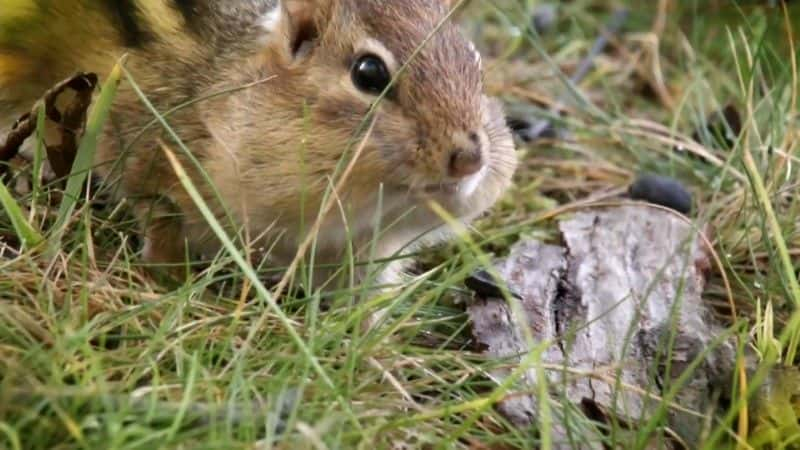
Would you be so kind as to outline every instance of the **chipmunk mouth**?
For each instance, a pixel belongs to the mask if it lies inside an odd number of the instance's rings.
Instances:
[[[459,183],[455,182],[442,182],[440,183],[426,184],[420,187],[415,189],[417,191],[421,193],[428,194],[454,194],[458,192]]]
[[[486,176],[489,170],[489,166],[484,166],[476,173],[457,181],[444,181],[436,183],[425,184],[413,189],[424,194],[431,195],[442,194],[450,196],[456,196],[467,198],[473,195],[478,189],[481,183]]]

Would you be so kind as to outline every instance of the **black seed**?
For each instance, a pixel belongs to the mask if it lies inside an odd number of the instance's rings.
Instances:
[[[666,207],[687,215],[692,211],[692,196],[684,186],[678,181],[673,178],[651,174],[643,174],[629,187],[629,194],[632,199],[644,201]]]
[[[741,132],[742,128],[741,116],[735,106],[729,104],[722,109],[711,114],[705,121],[704,125],[693,133],[692,139],[699,143],[704,143],[704,136],[708,136],[711,140],[710,144],[718,148],[729,150],[735,145],[737,139]]]
[[[513,117],[507,117],[506,120],[507,124],[512,131],[516,133],[519,133],[531,127],[532,125],[530,121],[526,119],[519,118]]]
[[[532,24],[537,33],[543,34],[554,28],[558,18],[558,14],[557,5],[553,3],[543,3],[534,9],[532,20]]]
[[[465,286],[483,298],[503,298],[505,297],[503,288],[497,283],[492,275],[485,270],[481,269],[471,274],[465,281]],[[511,296],[521,300],[521,296],[517,293],[508,288],[508,291]]]
[[[527,119],[514,117],[507,117],[506,122],[508,126],[515,135],[524,142],[532,142],[541,139],[556,139],[560,137],[560,133],[553,125],[551,121],[545,120],[541,120],[534,123]]]

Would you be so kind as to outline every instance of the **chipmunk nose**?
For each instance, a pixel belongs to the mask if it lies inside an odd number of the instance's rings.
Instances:
[[[470,133],[467,145],[459,146],[454,149],[450,152],[448,166],[448,176],[455,178],[464,178],[480,171],[484,164],[484,158],[479,137],[474,133]]]

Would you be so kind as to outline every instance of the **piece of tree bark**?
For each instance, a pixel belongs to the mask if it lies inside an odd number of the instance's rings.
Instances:
[[[554,423],[551,431],[558,448],[602,448],[600,429],[575,429],[586,422],[569,418],[577,409],[597,420],[635,428],[646,422],[663,403],[657,399],[669,394],[678,378],[699,360],[671,402],[697,415],[669,407],[666,421],[679,438],[690,443],[699,438],[705,412],[713,396],[713,387],[730,375],[734,361],[733,344],[723,339],[721,345],[712,345],[722,331],[700,298],[705,282],[703,270],[709,266],[706,250],[693,226],[675,213],[645,206],[622,206],[582,211],[560,223],[564,248],[527,240],[516,245],[509,256],[495,265],[498,275],[519,298],[519,316],[505,299],[479,296],[468,306],[474,337],[487,356],[521,362],[531,349],[525,336],[529,332],[534,346],[550,342],[541,356],[551,397],[562,406],[553,409]],[[529,393],[536,392],[537,379],[535,367],[529,368],[515,386],[528,394],[508,396],[497,409],[517,427],[537,422],[539,399]],[[513,369],[507,368],[491,373],[499,380],[507,378]]]

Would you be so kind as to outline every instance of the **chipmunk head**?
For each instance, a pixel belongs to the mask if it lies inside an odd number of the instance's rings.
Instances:
[[[258,153],[265,146],[293,146],[282,154],[297,153],[302,134],[302,152],[313,174],[330,174],[345,151],[357,147],[363,138],[365,144],[345,189],[352,203],[361,203],[361,211],[374,205],[377,191],[386,196],[383,208],[396,209],[425,205],[430,200],[436,201],[455,217],[469,220],[493,204],[509,185],[516,163],[513,141],[498,102],[486,96],[482,84],[481,55],[448,18],[449,9],[445,0],[286,0],[280,13],[265,16],[263,22],[270,31],[267,57],[262,57],[261,75],[276,75],[258,94],[248,96],[250,114],[274,119],[278,109],[282,136],[265,140],[262,131],[252,132],[246,143],[247,152]],[[356,130],[365,130],[365,116],[374,105],[374,123],[368,136],[355,136]],[[430,211],[417,213],[416,222],[436,222]],[[274,159],[263,164],[276,164]]]

